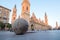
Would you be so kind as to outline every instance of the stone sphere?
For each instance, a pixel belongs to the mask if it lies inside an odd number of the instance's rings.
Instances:
[[[21,18],[20,19],[16,19],[16,20],[12,26],[13,26],[14,30],[14,32],[18,35],[20,35],[26,33],[27,29],[28,31],[28,26],[29,26],[27,21]]]

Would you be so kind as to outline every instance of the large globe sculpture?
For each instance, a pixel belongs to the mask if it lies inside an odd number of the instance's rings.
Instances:
[[[26,33],[27,29],[28,31],[28,26],[29,26],[27,21],[21,18],[19,19],[17,19],[12,26],[13,26],[14,30],[14,32],[18,35],[20,35]]]

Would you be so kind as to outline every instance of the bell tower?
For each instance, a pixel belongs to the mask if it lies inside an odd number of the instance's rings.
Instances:
[[[45,25],[48,25],[48,20],[46,12],[45,13]]]
[[[16,4],[13,9],[12,18],[11,23],[13,24],[16,19],[17,15],[16,14],[17,9],[16,8]]]
[[[30,5],[29,0],[23,0],[22,5],[22,10],[21,17],[26,20],[29,21],[30,15]]]
[[[58,29],[58,22],[56,20],[56,29]]]

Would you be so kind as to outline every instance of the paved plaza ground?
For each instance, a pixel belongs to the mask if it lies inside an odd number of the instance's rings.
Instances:
[[[31,32],[27,32],[26,34],[22,35],[17,35],[13,32],[5,31],[0,31],[0,40],[60,40],[60,31],[59,30],[57,31],[58,30],[52,31],[53,30],[49,31],[43,31]]]

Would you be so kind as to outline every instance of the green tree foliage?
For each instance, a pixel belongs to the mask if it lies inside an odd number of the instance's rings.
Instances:
[[[10,29],[12,27],[10,23],[4,23],[0,21],[0,28],[3,29],[6,27]]]
[[[5,27],[4,23],[0,21],[0,28],[2,29],[6,28]]]
[[[7,28],[11,29],[10,28],[12,27],[10,23],[8,23],[6,24]]]

